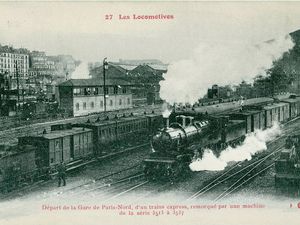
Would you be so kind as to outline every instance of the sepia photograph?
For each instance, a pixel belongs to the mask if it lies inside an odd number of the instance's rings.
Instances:
[[[7,225],[237,225],[297,225],[300,218],[300,2],[212,1],[44,1],[0,1],[0,225]]]

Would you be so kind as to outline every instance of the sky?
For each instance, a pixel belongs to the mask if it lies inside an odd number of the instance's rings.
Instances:
[[[271,39],[279,35],[288,33],[300,28],[300,3],[294,2],[285,3],[281,2],[264,3],[254,2],[154,2],[97,2],[0,2],[0,43],[36,50],[46,51],[48,55],[61,54],[72,54],[75,58],[85,62],[90,61],[101,61],[105,57],[112,61],[120,59],[143,59],[152,58],[159,59],[166,63],[170,63],[191,57],[195,48],[200,44],[208,42],[222,44],[244,41],[255,43]],[[174,16],[174,20],[118,20],[119,14],[132,16],[132,14],[143,15],[169,14]],[[113,20],[105,20],[105,14],[113,14]]]

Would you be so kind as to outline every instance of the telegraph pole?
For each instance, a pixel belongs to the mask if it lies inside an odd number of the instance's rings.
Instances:
[[[105,60],[107,60],[106,56],[103,60],[103,75],[104,83],[103,81],[104,95],[104,112],[106,115],[106,71],[108,68],[108,62]]]

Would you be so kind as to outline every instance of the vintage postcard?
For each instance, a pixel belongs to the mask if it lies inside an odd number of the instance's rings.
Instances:
[[[131,1],[89,1],[9,1],[0,3],[0,225],[196,225],[266,225],[299,224],[300,212],[300,2],[271,2]]]

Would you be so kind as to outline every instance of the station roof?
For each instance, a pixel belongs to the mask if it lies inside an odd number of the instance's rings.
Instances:
[[[81,87],[90,87],[103,86],[104,81],[102,80],[104,79],[70,79],[59,84],[58,86]],[[127,86],[132,85],[128,82],[120,79],[105,79],[107,87],[108,86],[112,86],[123,85]]]

